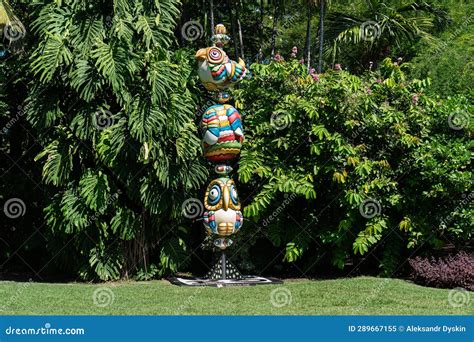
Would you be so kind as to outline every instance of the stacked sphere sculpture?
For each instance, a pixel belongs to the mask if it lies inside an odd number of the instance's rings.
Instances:
[[[205,88],[209,91],[214,93],[214,97],[217,103],[209,107],[203,115],[200,125],[204,152],[204,157],[215,164],[214,171],[220,176],[210,182],[205,193],[204,204],[205,210],[203,219],[207,234],[215,236],[214,245],[222,251],[220,260],[211,270],[207,277],[214,279],[241,279],[242,277],[235,267],[226,258],[224,250],[233,244],[229,237],[238,232],[243,224],[243,218],[241,205],[235,183],[229,175],[233,168],[228,163],[238,158],[244,138],[242,119],[238,111],[231,105],[227,103],[230,99],[230,95],[224,91],[248,76],[248,71],[243,60],[239,58],[238,62],[231,60],[222,48],[230,41],[224,25],[218,24],[215,28],[215,34],[211,39],[213,46],[197,50],[196,57],[198,64],[198,75]]]

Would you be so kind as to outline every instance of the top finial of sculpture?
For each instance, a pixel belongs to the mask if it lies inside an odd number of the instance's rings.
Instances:
[[[226,34],[226,27],[222,24],[217,24],[215,27],[214,32],[215,32],[213,36],[211,38],[212,43],[216,46],[221,48],[225,45],[230,41],[230,37]]]

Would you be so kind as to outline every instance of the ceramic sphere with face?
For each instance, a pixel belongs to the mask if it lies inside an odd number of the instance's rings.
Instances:
[[[243,217],[241,211],[241,205],[234,182],[231,178],[223,177],[211,181],[206,191],[204,202],[205,208],[206,210],[204,214],[204,224],[208,233],[217,235],[223,237],[231,235],[237,232],[242,227],[243,221]]]
[[[240,82],[247,74],[247,69],[244,61],[240,57],[237,62],[229,59],[225,51],[216,46],[199,49],[196,54],[196,58],[198,61],[198,74],[201,81],[207,90],[212,91],[227,89],[232,83]]]

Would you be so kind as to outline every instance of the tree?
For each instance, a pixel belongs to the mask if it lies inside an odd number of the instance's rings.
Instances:
[[[235,8],[236,8],[236,19],[238,34],[240,50],[240,57],[243,59],[245,59],[244,48],[243,38],[241,21],[240,16],[240,9],[239,9],[241,5],[240,1],[238,1]]]
[[[325,0],[318,0],[319,2],[319,15],[320,13],[319,20],[319,58],[318,69],[318,73],[322,73],[323,56],[324,36],[324,22]]]
[[[271,42],[271,56],[273,57],[275,54],[276,40],[278,33],[278,19],[280,15],[282,4],[281,5],[282,0],[275,0],[274,3],[274,9],[273,16],[272,21],[273,19],[273,24]]]
[[[233,12],[233,8],[232,1],[228,0],[226,4],[227,4],[231,27],[233,44],[234,46],[234,56],[235,60],[238,60],[239,56],[238,39],[237,31],[236,27],[237,25],[235,21],[235,17]]]
[[[0,3],[0,29],[3,29],[2,30],[8,25],[14,22],[19,21],[18,17],[15,14],[8,0],[1,0]]]
[[[466,20],[468,13],[474,13],[474,2],[466,3],[456,3],[456,7],[450,8],[449,15],[452,20],[449,25],[447,30],[439,33],[434,33],[436,40],[434,46],[422,41],[411,49],[417,53],[412,60],[413,66],[410,71],[411,77],[418,78],[424,78],[429,77],[432,81],[432,86],[429,90],[434,94],[442,94],[442,96],[451,96],[457,94],[469,94],[474,95],[474,85],[472,81],[474,78],[474,63],[468,61],[468,56],[474,56],[474,46],[471,41],[474,41],[474,21],[470,20]]]
[[[325,3],[328,3],[328,1],[322,0],[304,0],[303,2],[307,8],[307,23],[305,44],[305,48],[306,60],[308,69],[310,68],[311,62],[311,35],[312,15],[314,8],[319,7],[319,45],[318,49],[319,53],[318,74],[322,72],[323,55],[324,37],[324,19]]]
[[[307,24],[306,31],[305,46],[304,51],[306,59],[306,61],[308,69],[310,68],[311,62],[311,33],[312,17],[312,13],[314,4],[314,0],[304,0],[302,4],[306,4],[307,10]]]
[[[83,2],[50,0],[41,5],[30,5],[35,20],[31,26],[36,36],[30,63],[31,79],[27,104],[27,117],[44,149],[36,158],[43,164],[43,181],[52,187],[49,203],[44,210],[48,226],[55,237],[48,246],[61,257],[62,263],[85,278],[115,279],[135,275],[145,277],[175,269],[184,260],[188,227],[182,224],[182,204],[205,179],[208,171],[200,163],[200,141],[193,121],[195,104],[186,84],[194,64],[186,53],[170,51],[175,20],[179,17],[179,0],[147,1]]]
[[[415,2],[408,4],[401,4],[400,2],[376,0],[367,0],[367,5],[357,13],[351,14],[344,12],[333,12],[328,16],[329,38],[332,42],[333,56],[340,52],[341,48],[347,47],[349,49],[356,47],[361,48],[354,53],[354,61],[364,67],[371,61],[378,61],[389,54],[394,49],[402,49],[413,44],[421,38],[431,42],[433,38],[429,32],[436,25],[443,26],[448,22],[447,11],[424,2]]]
[[[214,33],[215,29],[214,14],[214,5],[213,0],[209,0],[210,2],[210,20],[211,32],[211,36],[213,36],[215,32]]]

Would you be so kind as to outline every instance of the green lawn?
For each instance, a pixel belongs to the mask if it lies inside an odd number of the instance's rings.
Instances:
[[[191,314],[218,315],[275,315],[279,314],[302,315],[394,315],[408,314],[427,315],[456,314],[461,315],[474,314],[474,293],[461,293],[473,298],[460,307],[452,307],[448,300],[449,290],[422,287],[402,280],[365,277],[331,280],[288,280],[282,285],[269,285],[249,287],[203,288],[177,287],[165,281],[135,282],[117,282],[102,284],[67,283],[63,284],[0,282],[0,314],[51,315],[59,314],[138,315],[187,315]]]

